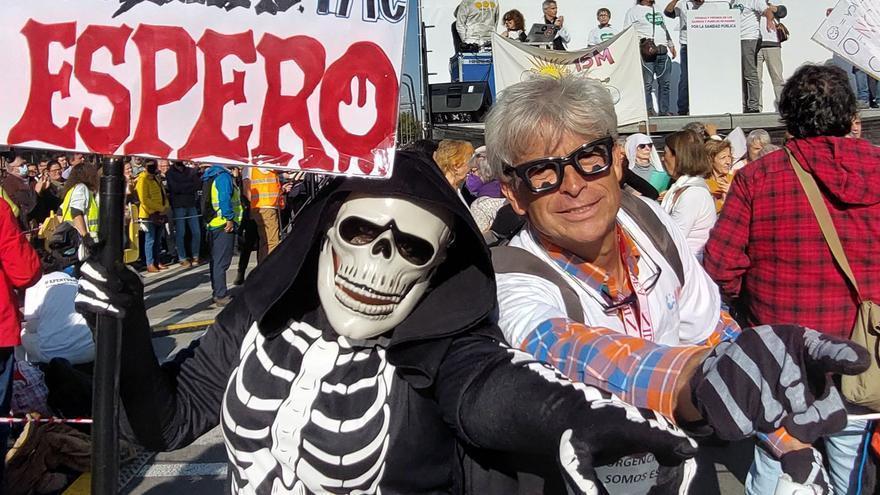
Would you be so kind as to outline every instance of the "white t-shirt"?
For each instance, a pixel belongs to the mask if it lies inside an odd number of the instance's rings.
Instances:
[[[603,43],[617,34],[617,30],[609,24],[603,27],[595,27],[589,34],[587,44],[589,46],[594,46]]]
[[[756,40],[760,38],[759,18],[767,8],[767,4],[766,0],[732,0],[730,8],[739,10],[741,13],[741,22],[740,20],[741,31],[740,36],[741,40]]]
[[[773,24],[773,29],[767,30],[767,23],[765,19],[759,19],[760,28],[761,32],[761,38],[762,46],[779,46],[778,34],[776,28],[775,21]]]
[[[76,279],[62,272],[54,272],[45,275],[33,286],[26,290],[24,309],[24,326],[21,336],[27,361],[47,363],[53,358],[59,357],[67,359],[73,364],[87,363],[95,360],[95,347],[92,334],[83,316],[75,311],[74,304],[78,283]]]
[[[662,8],[653,7],[641,5],[635,5],[628,10],[625,16],[624,25],[628,26],[635,24],[640,39],[649,38],[653,38],[657,45],[665,45],[667,42],[667,34],[665,29],[664,31],[665,22]]]
[[[78,210],[86,214],[88,210],[89,198],[91,194],[88,188],[85,184],[77,184],[71,191],[71,199],[69,203],[69,208]]]
[[[686,2],[679,2],[674,9],[674,17],[679,19],[679,23],[680,45],[687,45],[687,16],[689,11],[693,10],[697,10],[703,5],[695,5],[691,0]]]

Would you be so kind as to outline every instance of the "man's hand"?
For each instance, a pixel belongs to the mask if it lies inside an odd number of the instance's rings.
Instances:
[[[675,59],[677,56],[677,50],[674,43],[670,42],[668,45],[671,54],[671,58]]]
[[[841,430],[846,424],[846,411],[839,391],[834,387],[830,373],[853,375],[863,372],[869,366],[869,355],[864,348],[847,340],[837,339],[803,327],[790,325],[766,326],[744,329],[735,341],[721,343],[712,350],[696,371],[690,381],[694,403],[716,435],[725,440],[738,440],[759,433],[771,433],[782,427],[801,442],[811,444],[819,438]]]
[[[224,227],[224,232],[228,233],[232,233],[235,229],[235,223],[228,219]]]
[[[564,23],[564,17],[562,16],[558,16],[555,21],[554,24],[557,28],[562,28]]]

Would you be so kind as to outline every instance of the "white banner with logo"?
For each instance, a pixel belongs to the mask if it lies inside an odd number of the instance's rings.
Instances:
[[[6,77],[0,78],[0,144],[105,154],[136,155],[232,164],[254,163],[338,174],[381,177],[390,176],[394,151],[407,2],[327,0],[282,1],[274,0],[3,0],[0,6],[4,28],[0,34],[0,64],[10,69]]]
[[[501,92],[505,88],[535,74],[555,76],[574,75],[598,80],[609,90],[615,105],[619,126],[647,120],[644,89],[637,35],[634,29],[629,28],[612,39],[588,49],[575,51],[554,51],[528,45],[496,35],[493,36],[494,71],[497,91]]]
[[[814,41],[836,53],[854,65],[875,78],[880,80],[880,0],[841,0],[820,26],[813,36]]]

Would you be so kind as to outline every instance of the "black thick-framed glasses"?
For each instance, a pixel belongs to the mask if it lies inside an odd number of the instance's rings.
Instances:
[[[584,144],[565,157],[547,157],[534,160],[514,166],[505,164],[502,171],[507,175],[517,177],[522,180],[528,189],[534,193],[543,193],[557,190],[562,183],[566,166],[570,164],[576,169],[581,176],[588,180],[601,176],[608,172],[613,162],[612,156],[614,144],[612,136],[608,136]]]

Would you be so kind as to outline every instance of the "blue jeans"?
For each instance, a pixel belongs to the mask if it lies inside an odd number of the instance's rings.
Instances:
[[[12,346],[4,348],[0,348],[0,410],[4,411],[8,413],[10,409],[14,363],[14,355]],[[0,459],[5,459],[7,451],[7,441],[10,431],[10,427],[8,423],[2,423],[0,426]],[[0,487],[3,483],[5,462],[0,462]]]
[[[856,85],[857,100],[865,103],[870,104],[872,94],[875,99],[880,98],[878,94],[878,86],[880,82],[856,67],[853,71]]]
[[[148,265],[154,265],[158,261],[161,243],[161,237],[164,232],[164,226],[147,221],[144,222],[147,227],[147,230],[145,236],[145,244],[144,248],[146,264]]]
[[[188,207],[184,208],[174,208],[173,212],[176,234],[176,244],[179,258],[181,261],[188,258],[186,254],[185,238],[187,226],[191,234],[190,253],[192,258],[198,258],[200,250],[201,237],[199,221],[200,222],[199,213],[195,207]]]
[[[658,89],[658,111],[661,115],[669,112],[669,106],[671,90],[670,86],[671,64],[667,54],[658,55],[653,62],[642,61],[642,69],[645,92],[646,104],[650,114],[653,109],[652,90],[655,76],[656,77]]]
[[[214,298],[224,298],[227,294],[226,273],[231,263],[236,236],[235,232],[227,233],[221,228],[214,230],[209,230],[211,249],[210,271],[212,292]]]
[[[688,55],[687,44],[683,44],[681,47],[680,56],[680,77],[678,87],[678,101],[677,103],[679,115],[689,115],[689,92],[688,69]]]
[[[826,450],[826,465],[829,469],[829,474],[835,494],[861,495],[858,490],[862,458],[866,453],[864,447],[867,421],[850,421],[843,431],[825,438]],[[782,472],[780,463],[769,453],[762,448],[756,447],[754,460],[746,480],[746,493],[750,495],[774,494],[777,481]]]

